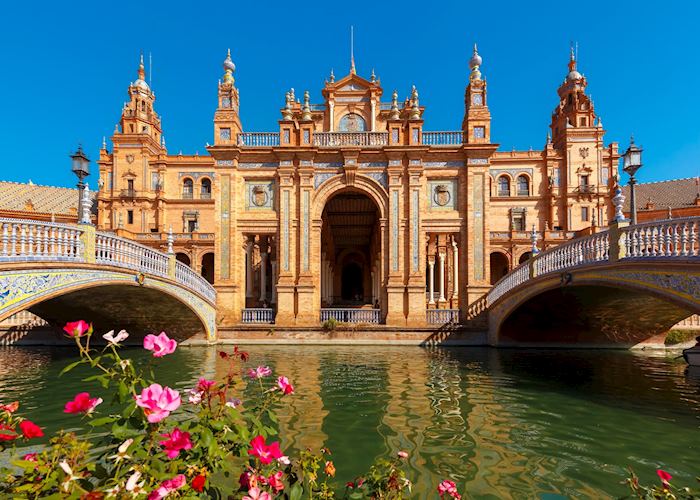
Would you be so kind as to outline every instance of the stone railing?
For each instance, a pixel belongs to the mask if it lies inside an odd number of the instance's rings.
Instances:
[[[314,133],[313,138],[313,146],[324,147],[355,146],[376,147],[384,146],[388,144],[388,132],[323,132],[321,133]]]
[[[459,319],[460,313],[459,309],[428,309],[426,312],[427,324],[435,324],[442,325],[450,323],[459,323]]]
[[[332,318],[341,323],[367,323],[376,324],[380,323],[380,309],[366,309],[344,308],[322,308],[320,314],[320,320],[322,323],[331,319]]]
[[[169,259],[168,255],[121,237],[107,233],[96,233],[95,254],[95,263],[131,269],[153,275],[167,278],[169,270]]]
[[[17,219],[0,218],[0,223],[2,227],[0,239],[0,261],[35,261],[50,260],[79,262],[83,260],[83,253],[82,228],[65,224]]]
[[[255,324],[270,324],[274,323],[274,310],[271,308],[246,308],[242,310],[242,323]]]
[[[237,142],[239,146],[258,147],[272,147],[279,146],[280,142],[280,137],[278,132],[269,133],[267,132],[245,132],[243,133],[239,133],[237,137]]]
[[[188,266],[179,261],[175,261],[175,278],[178,283],[182,284],[200,294],[212,301],[216,301],[216,291],[212,285]]]
[[[461,145],[466,142],[465,139],[465,135],[463,131],[422,131],[422,144],[436,146],[448,146]]]
[[[700,258],[700,216],[678,219],[647,222],[628,227],[626,222],[612,223],[609,229],[603,232],[575,239],[543,252],[513,270],[496,283],[487,295],[487,303],[489,307],[505,294],[532,278],[595,263],[662,258]]]
[[[93,225],[73,225],[18,219],[0,218],[0,262],[58,262],[95,264],[125,269],[172,280],[215,303],[216,291],[206,279],[175,259],[175,254],[167,254],[111,233],[97,232]]]
[[[700,217],[692,217],[692,218],[674,219],[662,221],[652,221],[621,229],[624,235],[626,256],[647,258],[681,256],[698,256],[700,244]]]

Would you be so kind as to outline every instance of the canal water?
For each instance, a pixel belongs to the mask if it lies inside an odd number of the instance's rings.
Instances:
[[[454,479],[469,498],[604,498],[625,495],[626,468],[631,466],[646,482],[656,482],[656,467],[671,472],[675,484],[692,485],[700,470],[700,376],[686,376],[683,360],[618,351],[500,350],[481,348],[426,349],[409,347],[290,346],[250,346],[250,365],[267,364],[293,381],[297,392],[279,408],[281,441],[286,450],[327,447],[332,450],[340,485],[365,471],[377,457],[394,455],[400,450],[409,452],[409,475],[415,486],[415,498],[436,498],[435,487],[442,478]],[[87,386],[79,380],[87,374],[77,370],[59,378],[60,369],[76,358],[71,348],[1,348],[0,353],[0,402],[20,400],[29,417],[52,432],[60,428],[75,428],[79,419],[62,413],[63,404]],[[215,348],[190,347],[162,359],[157,372],[158,382],[184,390],[192,387],[199,376],[222,376],[225,368]],[[130,349],[129,358],[146,358],[144,350]],[[88,387],[91,393],[99,393],[98,387]]]

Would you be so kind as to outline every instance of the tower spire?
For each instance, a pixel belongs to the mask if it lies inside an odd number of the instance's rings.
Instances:
[[[350,44],[351,65],[350,69],[350,73],[354,75],[356,73],[354,57],[354,26],[351,25]]]
[[[141,52],[140,55],[140,59],[138,71],[138,78],[141,80],[145,82],[145,70],[144,65],[143,52]]]

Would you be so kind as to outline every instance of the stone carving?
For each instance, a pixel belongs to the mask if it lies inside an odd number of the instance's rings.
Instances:
[[[441,180],[433,180],[428,182],[429,206],[432,209],[453,209],[457,206],[455,205],[456,181],[449,179],[445,179]]]
[[[247,196],[246,209],[273,209],[274,185],[274,181],[262,182],[246,182],[246,190]]]

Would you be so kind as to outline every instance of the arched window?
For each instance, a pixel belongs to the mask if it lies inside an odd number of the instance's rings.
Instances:
[[[364,132],[366,129],[366,123],[364,119],[358,114],[354,113],[349,113],[342,117],[339,123],[339,132]]]
[[[529,181],[528,177],[524,175],[520,175],[517,179],[517,196],[529,196]]]
[[[193,180],[189,178],[185,178],[183,182],[183,198],[187,199],[191,199],[193,196]]]
[[[497,196],[510,196],[510,179],[504,175],[498,178],[498,191]]]
[[[211,197],[211,180],[207,178],[203,178],[201,182],[200,198],[205,199],[210,199]]]

